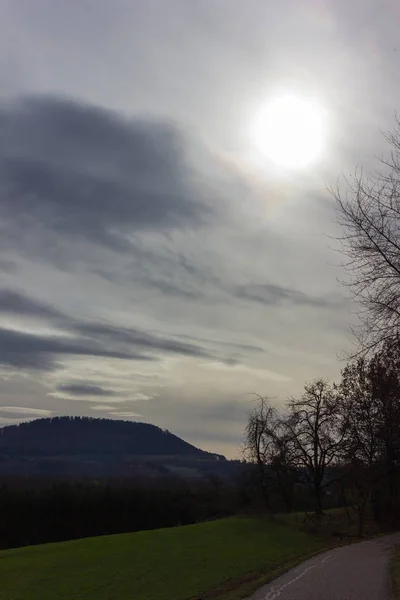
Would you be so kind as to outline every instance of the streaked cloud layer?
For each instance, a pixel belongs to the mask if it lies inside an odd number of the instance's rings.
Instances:
[[[229,1],[71,2],[18,0],[0,3],[0,246],[0,424],[55,414],[82,414],[143,419],[167,428],[204,448],[235,455],[253,390],[282,400],[301,389],[304,380],[317,376],[336,377],[340,368],[335,355],[347,346],[350,308],[335,280],[341,273],[339,256],[330,248],[335,230],[331,202],[324,186],[360,161],[371,164],[382,148],[379,130],[390,126],[398,90],[396,28],[400,15],[395,3],[386,2],[387,16],[371,2],[352,3],[320,1],[274,3]],[[255,155],[248,133],[253,112],[268,95],[284,87],[319,96],[331,118],[325,153],[310,170],[295,174],[279,173]]]

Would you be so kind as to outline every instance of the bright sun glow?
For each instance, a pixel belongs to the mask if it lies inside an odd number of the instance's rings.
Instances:
[[[254,124],[253,136],[259,151],[270,159],[276,164],[282,167],[294,169],[302,169],[314,160],[321,152],[324,140],[324,112],[320,105],[314,100],[290,95],[286,95],[277,98],[263,107]]]

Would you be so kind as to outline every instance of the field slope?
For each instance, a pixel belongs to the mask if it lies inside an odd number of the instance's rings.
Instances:
[[[34,546],[0,552],[0,600],[65,600],[78,599],[83,600],[186,600],[190,598],[201,598],[203,593],[225,585],[231,580],[244,578],[255,572],[268,572],[299,557],[317,550],[323,546],[321,541],[300,531],[282,524],[261,519],[247,518],[230,518],[217,521],[181,527],[93,538],[39,546]],[[234,597],[223,592],[212,597]]]

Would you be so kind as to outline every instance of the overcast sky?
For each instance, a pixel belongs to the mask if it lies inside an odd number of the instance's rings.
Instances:
[[[390,127],[400,98],[400,7],[396,1],[342,0],[0,0],[0,426],[41,416],[72,414],[144,420],[168,429],[202,448],[236,456],[253,392],[274,397],[278,406],[301,391],[305,381],[321,376],[335,379],[342,366],[336,355],[350,346],[351,306],[337,280],[342,274],[332,235],[338,234],[327,186],[359,164],[373,166],[374,156],[384,150],[380,131]],[[316,97],[327,112],[323,152],[302,171],[278,169],[256,152],[251,125],[260,106],[281,91]]]

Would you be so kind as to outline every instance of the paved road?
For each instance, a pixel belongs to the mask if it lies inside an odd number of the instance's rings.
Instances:
[[[362,542],[328,551],[308,560],[257,591],[249,600],[391,600],[391,584],[389,571],[390,559],[395,545],[400,545],[400,532],[372,540]]]

